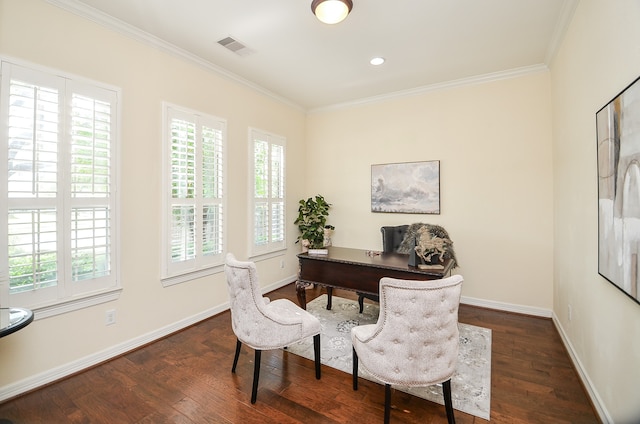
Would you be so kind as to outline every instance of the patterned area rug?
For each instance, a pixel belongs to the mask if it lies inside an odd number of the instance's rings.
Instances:
[[[457,370],[452,379],[452,396],[454,408],[487,420],[490,418],[491,356],[491,329],[459,323],[460,346]],[[321,364],[352,374],[352,349],[350,335],[351,328],[358,325],[372,324],[377,321],[379,310],[378,304],[365,303],[364,311],[360,315],[357,302],[334,296],[332,300],[332,310],[326,310],[327,298],[325,294],[307,303],[307,310],[322,322],[321,347]],[[394,387],[397,389],[434,402],[444,404],[441,384],[422,388]],[[288,347],[288,351],[309,359],[313,359],[313,345],[312,338]],[[360,377],[377,381],[360,368],[359,373]]]

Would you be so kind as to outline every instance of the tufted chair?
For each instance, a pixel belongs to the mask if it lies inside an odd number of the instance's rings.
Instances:
[[[261,294],[255,263],[237,261],[230,252],[226,257],[225,272],[230,298],[230,305],[233,330],[237,338],[236,350],[232,370],[234,374],[236,369],[242,342],[255,350],[254,372],[251,403],[256,401],[262,350],[280,349],[313,335],[316,379],[321,379],[320,358],[320,339],[321,325],[318,319],[289,300],[285,299],[278,299],[271,302]]]
[[[358,390],[358,364],[371,375],[385,384],[385,423],[389,423],[390,409],[391,385],[410,387],[425,386],[442,383],[447,419],[450,424],[455,423],[451,398],[450,380],[455,370],[458,353],[459,336],[458,329],[458,310],[463,279],[459,274],[439,280],[423,281],[402,280],[385,277],[380,280],[380,314],[376,324],[353,327],[351,333],[353,348],[353,389]]]

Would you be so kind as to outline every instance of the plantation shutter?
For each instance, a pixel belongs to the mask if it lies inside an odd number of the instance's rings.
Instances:
[[[59,156],[61,133],[61,118],[63,83],[60,79],[40,74],[4,63],[2,73],[11,77],[4,80],[8,87],[3,87],[3,103],[8,109],[7,131],[8,139],[8,156],[1,161],[7,164],[6,202],[7,212],[3,211],[3,220],[6,216],[6,231],[9,284],[9,294],[32,297],[35,304],[56,299],[59,280],[62,276],[60,236],[62,225],[60,211],[62,206],[59,200]],[[5,101],[4,93],[8,93],[8,101]]]
[[[169,129],[169,192],[167,209],[169,214],[169,230],[168,255],[166,277],[191,272],[222,263],[224,248],[224,142],[226,123],[222,120],[168,106],[166,110]]]
[[[115,128],[115,95],[111,92],[93,87],[85,87],[69,82],[68,86],[71,93],[69,128],[70,139],[69,164],[69,196],[70,256],[71,280],[75,283],[73,291],[82,291],[90,283],[96,286],[111,278],[114,265],[113,241],[115,224],[114,150]]]
[[[253,187],[252,256],[285,248],[285,187],[284,183],[285,157],[285,142],[284,138],[253,129],[250,131],[253,157],[252,175]]]
[[[71,296],[109,288],[118,284],[113,269],[115,223],[112,217],[115,209],[114,162],[116,92],[65,78],[3,62],[2,67],[2,114],[5,125],[0,127],[7,136],[8,147],[0,153],[2,187],[0,195],[6,202],[1,209],[1,236],[6,242],[6,251],[1,251],[9,277],[9,291],[13,303],[32,306],[48,304]]]

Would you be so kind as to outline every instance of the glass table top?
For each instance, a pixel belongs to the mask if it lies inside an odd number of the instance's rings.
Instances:
[[[0,308],[0,337],[3,337],[23,328],[33,321],[34,316],[32,311],[24,308],[11,307],[9,308]]]

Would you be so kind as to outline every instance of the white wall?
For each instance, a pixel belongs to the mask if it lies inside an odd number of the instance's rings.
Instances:
[[[550,77],[548,71],[534,74],[359,106],[311,113],[308,118],[306,178],[310,194],[320,193],[333,205],[329,221],[336,226],[333,241],[335,245],[371,249],[381,249],[380,226],[419,222],[443,225],[452,237],[461,267],[456,271],[464,275],[463,298],[495,306],[519,307],[528,312],[550,316],[552,305],[553,225],[550,90]],[[370,212],[371,164],[377,164],[439,160],[441,169],[441,215],[382,214]]]
[[[560,50],[552,65],[554,182],[554,238],[555,264],[554,313],[573,354],[581,366],[588,386],[597,402],[606,421],[620,423],[638,422],[640,418],[640,306],[599,275],[597,267],[598,220],[595,113],[640,75],[640,2],[636,0],[583,0],[579,4]],[[572,306],[572,320],[568,319],[568,305]]]
[[[15,58],[117,86],[122,88],[121,213],[122,296],[117,301],[46,319],[38,319],[23,330],[0,340],[0,399],[30,387],[37,382],[57,377],[71,369],[88,365],[91,361],[111,354],[183,323],[209,315],[225,307],[228,297],[223,274],[166,288],[160,284],[161,168],[161,101],[167,101],[227,119],[228,129],[229,233],[228,248],[240,258],[247,258],[248,127],[252,126],[285,136],[288,144],[287,185],[289,195],[288,214],[292,217],[297,209],[297,201],[303,194],[303,182],[297,177],[303,170],[305,114],[302,110],[280,102],[188,62],[122,35],[39,0],[0,0],[0,56]],[[289,250],[284,256],[263,261],[258,264],[263,283],[267,285],[292,281],[297,271],[295,236]],[[106,328],[104,321],[106,309],[116,309],[117,323]],[[291,218],[288,228],[290,234],[298,234]],[[285,269],[279,268],[280,258],[285,258]]]

